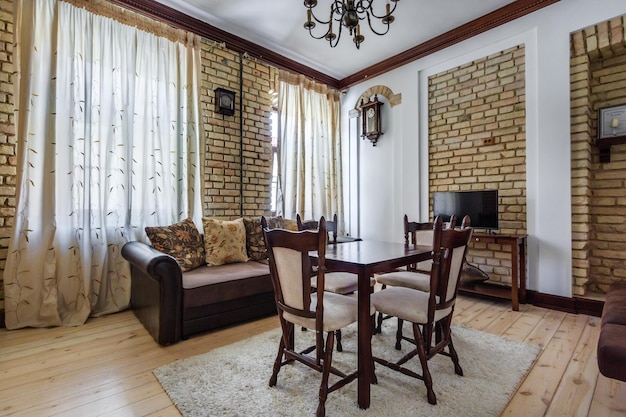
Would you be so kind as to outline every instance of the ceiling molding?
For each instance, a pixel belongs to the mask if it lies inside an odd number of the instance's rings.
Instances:
[[[236,36],[160,3],[150,0],[109,0],[110,2],[160,21],[164,21],[175,27],[192,32],[210,40],[225,44],[227,48],[236,52],[247,53],[251,58],[255,58],[282,69],[301,74],[332,87],[339,89],[339,81],[334,78],[252,42]]]
[[[256,58],[282,69],[301,74],[334,88],[342,90],[376,76],[380,75],[492,29],[555,3],[561,0],[518,0],[483,16],[369,67],[341,80],[334,78],[275,52],[215,27],[162,4],[149,0],[108,0],[128,9],[170,24],[181,29],[190,31],[208,39],[221,43],[225,43],[226,47],[237,52],[246,53],[252,58]]]
[[[365,80],[385,73],[431,54],[478,35],[482,33],[555,3],[561,0],[518,0],[505,6],[436,37],[356,73],[339,81],[340,88],[344,89],[359,83]]]

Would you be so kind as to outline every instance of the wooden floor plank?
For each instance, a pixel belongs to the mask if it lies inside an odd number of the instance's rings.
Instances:
[[[520,304],[520,311],[515,311],[509,308],[507,308],[494,320],[482,329],[484,331],[493,334],[498,335],[502,335],[509,329],[520,319],[525,316],[525,313],[531,306],[527,304]]]
[[[527,341],[529,335],[534,332],[546,313],[546,309],[542,309],[532,306],[528,306],[524,311],[520,311],[516,319],[509,328],[503,330],[500,335],[509,339],[521,341]]]
[[[180,417],[179,413],[152,373],[153,369],[175,360],[203,353],[278,327],[278,320],[275,316],[195,336],[174,345],[165,347],[157,345],[130,310],[105,317],[91,319],[83,326],[68,328],[0,330],[0,416],[87,416]],[[505,410],[503,416],[533,417],[565,415],[574,417],[626,417],[626,384],[599,376],[594,352],[597,341],[597,319],[582,315],[578,316],[528,305],[520,305],[520,312],[511,311],[509,302],[461,295],[455,308],[454,323],[540,345],[542,353]]]
[[[562,416],[577,417],[584,417],[588,415],[595,388],[598,375],[596,348],[600,331],[599,318],[589,317],[587,324],[577,345],[572,360],[569,361],[568,366],[546,413],[545,417],[558,417]]]
[[[546,346],[535,364],[518,390],[519,395],[515,395],[505,410],[502,416],[537,417],[544,417],[547,407],[551,401],[558,385],[572,357],[587,321],[587,316],[579,316],[568,314]]]
[[[510,302],[504,301],[494,301],[490,308],[484,308],[480,313],[475,315],[469,320],[464,321],[464,324],[475,329],[482,330],[497,320],[499,316],[511,310]]]
[[[588,417],[593,417],[597,416],[606,417],[622,417],[626,416],[626,382],[611,379],[599,374],[597,380],[595,392],[589,412]]]

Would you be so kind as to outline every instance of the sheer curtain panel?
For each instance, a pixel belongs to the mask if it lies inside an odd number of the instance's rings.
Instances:
[[[294,219],[298,213],[305,219],[316,219],[323,215],[330,219],[336,212],[342,225],[343,208],[341,138],[340,131],[340,107],[339,92],[305,78],[280,71],[279,105],[279,189],[278,210],[287,218]]]
[[[201,213],[199,186],[199,72],[200,61],[198,40],[190,36],[186,44],[165,39],[56,0],[16,1],[16,65],[17,69],[16,118],[18,175],[16,216],[4,275],[6,327],[10,329],[31,326],[80,325],[89,317],[118,311],[128,307],[130,296],[130,277],[127,263],[120,255],[121,246],[129,240],[145,239],[144,226],[170,224],[188,216],[200,221]]]

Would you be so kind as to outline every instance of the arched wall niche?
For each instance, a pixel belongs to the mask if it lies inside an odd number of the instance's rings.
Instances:
[[[375,94],[379,96],[385,97],[391,108],[396,105],[401,104],[402,98],[402,93],[395,94],[389,87],[382,85],[375,85],[377,86],[370,87],[359,96],[356,101],[353,108],[350,112],[350,116],[351,118],[360,116],[360,109],[361,101],[367,101]]]

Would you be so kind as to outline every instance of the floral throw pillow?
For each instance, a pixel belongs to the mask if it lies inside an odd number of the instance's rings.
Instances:
[[[205,264],[205,252],[201,234],[191,219],[188,218],[180,222],[167,226],[144,227],[146,232],[152,246],[156,249],[175,258],[180,266],[182,271],[188,271]]]
[[[246,236],[247,252],[250,258],[257,261],[262,260],[266,260],[268,257],[264,238],[261,225],[261,217],[254,218],[244,218],[244,222],[246,230]],[[283,218],[280,216],[275,217],[266,217],[268,227],[271,229],[278,228],[284,228]]]
[[[248,261],[248,256],[246,250],[246,229],[242,218],[230,221],[208,218],[203,218],[204,238],[206,262],[208,266],[215,266],[232,263],[243,262]]]

